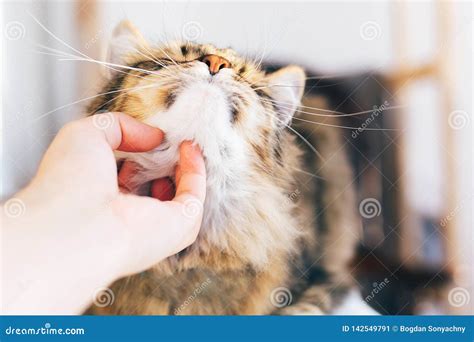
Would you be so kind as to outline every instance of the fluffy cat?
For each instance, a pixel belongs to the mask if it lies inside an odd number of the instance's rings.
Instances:
[[[207,174],[207,195],[205,203],[191,203],[189,210],[193,211],[192,205],[203,205],[204,216],[201,230],[196,243],[145,272],[115,282],[111,287],[115,298],[112,305],[105,307],[92,306],[87,313],[107,314],[328,314],[350,285],[347,264],[352,255],[358,222],[355,212],[350,168],[344,153],[336,153],[342,146],[340,135],[336,128],[318,127],[312,140],[321,156],[310,154],[301,147],[301,139],[289,126],[302,98],[306,78],[303,69],[291,65],[271,73],[265,72],[258,64],[241,57],[232,50],[191,43],[177,43],[153,48],[129,22],[122,22],[114,32],[109,55],[110,77],[102,95],[93,102],[89,109],[92,114],[103,111],[121,111],[163,130],[166,136],[165,142],[154,151],[138,154],[119,153],[117,159],[129,159],[140,165],[140,171],[130,184],[134,192],[145,193],[147,183],[154,179],[172,175],[177,161],[177,148],[182,140],[192,140],[202,148],[205,159]],[[302,179],[299,170],[316,174],[308,180]]]

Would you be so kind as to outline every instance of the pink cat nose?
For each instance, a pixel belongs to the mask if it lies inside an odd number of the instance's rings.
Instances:
[[[231,66],[230,62],[224,58],[217,55],[214,55],[210,54],[212,55],[207,55],[203,57],[201,61],[205,63],[208,67],[211,74],[212,75],[214,75],[218,73],[221,69],[226,68],[230,68]]]

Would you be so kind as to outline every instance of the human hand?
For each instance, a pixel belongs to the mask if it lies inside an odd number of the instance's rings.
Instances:
[[[184,142],[180,148],[180,159],[176,174],[176,195],[172,201],[160,201],[154,198],[120,193],[113,150],[132,152],[148,151],[158,146],[163,139],[163,133],[158,129],[143,124],[124,114],[118,113],[104,113],[102,118],[89,117],[66,125],[58,134],[47,151],[32,182],[14,197],[23,202],[26,210],[21,217],[13,218],[5,217],[4,241],[8,241],[3,252],[7,274],[28,274],[21,282],[45,278],[44,273],[52,279],[69,277],[84,280],[83,291],[89,295],[92,287],[103,285],[120,277],[145,270],[165,258],[185,248],[196,239],[202,218],[202,204],[205,198],[205,166],[200,150],[189,142]],[[91,298],[84,294],[83,300],[64,309],[84,307]],[[29,303],[24,303],[24,299],[12,304],[13,311],[31,305],[31,297]],[[199,209],[195,216],[185,214],[188,203]],[[99,128],[94,124],[102,119],[110,121],[107,127]],[[13,283],[6,287],[12,293],[19,295]],[[75,281],[76,288],[67,291],[81,297]],[[158,180],[152,188],[158,188],[162,182]],[[43,290],[49,293],[53,291],[48,285]],[[32,264],[41,264],[30,270]],[[122,181],[126,175],[121,172]],[[31,306],[27,312],[32,313]]]

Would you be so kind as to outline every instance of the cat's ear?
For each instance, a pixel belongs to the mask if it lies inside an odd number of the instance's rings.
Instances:
[[[300,67],[296,66],[288,66],[274,72],[267,77],[268,87],[270,95],[274,101],[274,104],[277,109],[279,115],[278,124],[282,126],[287,125],[291,120],[297,108],[300,104],[301,99],[303,95],[306,77],[304,70]]]
[[[148,44],[143,36],[137,28],[128,20],[123,20],[114,28],[112,35],[107,51],[107,55],[106,59],[107,63],[110,63],[107,68],[110,77],[117,72],[110,68],[120,69],[117,67],[110,64],[122,65],[126,65],[127,61],[127,57],[133,54],[137,54],[137,50],[142,51],[148,49]]]

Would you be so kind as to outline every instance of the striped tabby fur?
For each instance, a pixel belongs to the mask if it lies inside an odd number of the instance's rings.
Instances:
[[[351,172],[338,129],[320,125],[300,127],[321,155],[317,157],[288,127],[303,94],[305,77],[301,68],[292,65],[270,74],[263,71],[258,63],[244,59],[229,49],[218,49],[212,46],[187,43],[158,47],[149,46],[135,28],[125,21],[116,29],[109,58],[115,64],[128,65],[129,69],[114,67],[104,90],[105,95],[99,97],[89,106],[92,114],[102,111],[121,111],[164,130],[167,140],[159,150],[141,154],[119,154],[117,159],[130,159],[141,165],[143,169],[130,185],[137,192],[146,192],[146,182],[159,177],[170,176],[177,159],[177,146],[185,139],[193,139],[203,149],[208,177],[208,185],[202,228],[196,243],[145,272],[119,280],[112,285],[115,298],[113,305],[105,307],[92,306],[87,312],[95,314],[159,315],[188,314],[329,314],[351,284],[347,266],[352,254],[359,221],[354,213],[354,197]],[[231,63],[231,67],[211,78],[201,60],[206,55],[220,55]],[[304,104],[317,107],[325,106],[319,98],[308,98]],[[325,123],[337,124],[336,118],[326,118]]]

